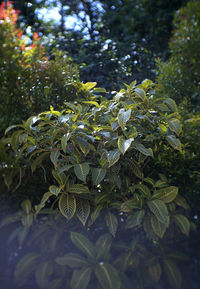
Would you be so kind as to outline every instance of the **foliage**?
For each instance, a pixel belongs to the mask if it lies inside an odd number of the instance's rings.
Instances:
[[[194,223],[194,215],[198,210],[198,170],[198,148],[197,143],[199,116],[195,114],[189,116],[183,102],[179,107],[175,101],[167,95],[159,94],[160,84],[156,85],[146,79],[140,84],[134,81],[117,92],[113,92],[113,98],[109,100],[101,95],[107,96],[106,89],[96,87],[95,82],[79,83],[77,78],[72,76],[69,83],[70,87],[75,85],[77,94],[70,95],[71,102],[61,102],[52,94],[46,103],[39,103],[40,97],[45,97],[45,91],[41,89],[39,94],[33,94],[37,102],[32,102],[23,117],[28,119],[21,122],[21,114],[18,123],[7,128],[0,144],[1,217],[6,210],[9,216],[1,218],[0,227],[1,236],[0,253],[4,262],[0,262],[0,281],[5,288],[54,289],[133,289],[159,289],[186,289],[199,287],[199,236]],[[46,57],[44,48],[40,46],[38,35],[34,33],[35,43],[27,52],[40,51],[42,60]],[[53,73],[59,71],[61,57],[54,60],[47,58],[47,74],[52,66]],[[61,76],[56,84],[54,77],[52,85],[58,85],[64,97],[69,95],[63,90],[65,82]],[[44,81],[42,72],[34,81]],[[19,34],[16,38],[22,46],[23,40]],[[24,90],[29,85],[24,77]],[[35,62],[28,61],[28,64],[38,67]],[[6,281],[2,276],[2,271],[8,277]],[[6,198],[7,207],[3,205]],[[53,105],[48,109],[51,100]],[[9,212],[13,208],[15,212]],[[4,243],[8,243],[5,249]]]
[[[167,243],[183,234],[187,236],[194,224],[190,222],[185,211],[188,207],[187,203],[184,198],[178,195],[178,187],[170,185],[170,181],[153,169],[154,160],[164,151],[170,148],[182,154],[183,146],[179,139],[181,131],[180,117],[175,103],[172,99],[156,98],[152,89],[153,84],[149,79],[137,85],[135,81],[115,94],[112,101],[96,94],[103,90],[95,87],[95,83],[85,83],[85,89],[94,91],[86,101],[66,103],[66,107],[61,111],[51,110],[32,117],[22,124],[11,126],[6,131],[7,138],[3,138],[4,149],[13,161],[2,170],[5,181],[9,189],[15,188],[18,183],[18,169],[21,168],[20,182],[24,183],[28,174],[34,174],[42,167],[50,189],[43,196],[40,203],[26,201],[23,205],[24,212],[22,222],[24,228],[30,228],[34,219],[39,220],[45,206],[59,209],[62,215],[67,219],[69,226],[78,220],[84,225],[92,229],[100,222],[103,232],[109,233],[114,237],[121,238],[127,231],[138,236],[138,244],[145,239],[144,250],[145,259],[149,253],[148,246],[152,247],[154,243],[158,246],[162,243],[162,239]],[[102,253],[102,240],[107,240],[105,236],[100,236],[95,246],[83,236],[73,232],[70,240],[88,257],[70,253],[56,257],[56,261],[60,266],[67,265],[73,269],[71,284],[71,288],[87,288],[99,280],[100,288],[124,288],[121,280],[129,278],[129,270],[133,270],[140,288],[161,282],[161,271],[166,272],[169,284],[173,284],[176,289],[181,287],[181,274],[176,264],[167,257],[154,257],[150,254],[148,264],[154,264],[146,266],[141,258],[138,265],[132,267],[132,251],[127,255],[126,250],[119,259],[109,259],[109,251],[103,256],[98,256]],[[22,280],[21,269],[27,262],[31,264],[32,272],[37,267],[33,263],[39,256],[35,253],[21,258],[15,270],[16,279],[20,285]],[[47,269],[52,265],[44,263],[41,267],[41,273],[35,273],[39,288],[44,288],[48,283],[39,283],[45,279],[38,275],[49,271],[53,272],[58,269]],[[144,280],[140,277],[145,267],[149,272]],[[23,227],[14,235],[21,240]],[[179,278],[174,281],[173,270]],[[157,258],[164,258],[161,265]],[[77,276],[81,277],[82,283],[79,283]],[[56,288],[64,286],[59,283]],[[110,234],[108,242],[112,241]],[[108,250],[107,243],[104,250]],[[159,250],[158,256],[163,253]],[[120,271],[125,272],[119,276]],[[117,250],[114,245],[113,250]]]
[[[199,90],[200,68],[199,60],[200,54],[199,44],[200,40],[200,5],[199,1],[191,1],[183,8],[176,13],[174,21],[174,32],[169,44],[171,51],[171,56],[167,63],[158,62],[158,78],[157,80],[160,86],[159,89],[159,93],[173,98],[179,103],[186,99],[187,99],[187,108],[198,111],[200,88]]]
[[[169,153],[165,154],[165,167],[168,168],[168,174],[174,172],[173,183],[179,183],[181,194],[185,196],[191,205],[193,216],[198,219],[199,213],[199,208],[197,204],[199,203],[199,182],[200,178],[199,171],[199,160],[200,156],[199,143],[199,124],[200,119],[199,110],[200,88],[199,84],[200,74],[200,66],[199,62],[200,52],[199,46],[200,38],[200,5],[199,1],[191,1],[183,8],[176,13],[174,21],[174,31],[170,42],[171,56],[166,63],[158,62],[157,93],[174,99],[180,104],[182,117],[183,130],[182,141],[186,144],[185,149],[185,153],[182,157]]]
[[[10,124],[15,123],[33,114],[49,108],[50,104],[57,107],[62,106],[64,101],[71,99],[79,95],[84,97],[84,91],[81,92],[81,84],[78,77],[78,72],[77,68],[73,66],[69,57],[58,51],[54,51],[50,59],[41,43],[37,33],[33,33],[32,45],[27,43],[30,39],[23,37],[23,31],[16,26],[16,22],[19,14],[13,8],[9,1],[8,3],[8,10],[4,9],[4,2],[1,6],[0,11],[0,52],[1,56],[0,61],[0,79],[1,77],[0,88],[1,92],[0,99],[0,131],[4,129]]]

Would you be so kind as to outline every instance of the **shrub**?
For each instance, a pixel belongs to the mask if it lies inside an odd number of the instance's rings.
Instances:
[[[189,220],[185,211],[188,207],[185,199],[178,194],[178,187],[170,185],[170,180],[154,168],[154,160],[164,151],[171,149],[182,154],[182,145],[178,138],[181,132],[181,127],[176,104],[172,99],[163,98],[157,99],[154,95],[152,89],[153,83],[149,80],[145,80],[142,84],[138,85],[134,82],[122,89],[110,100],[94,94],[87,101],[66,103],[66,108],[60,111],[51,110],[32,117],[22,124],[9,127],[5,132],[9,137],[4,140],[7,153],[12,155],[14,161],[3,170],[4,178],[9,187],[13,188],[19,183],[16,172],[13,176],[10,172],[19,168],[24,172],[19,176],[21,183],[25,182],[26,176],[37,173],[43,167],[44,178],[50,188],[44,194],[40,203],[27,201],[23,203],[23,212],[18,218],[22,223],[15,236],[22,244],[30,230],[34,230],[34,219],[40,220],[41,214],[45,213],[44,207],[59,208],[60,212],[68,221],[68,232],[73,231],[70,236],[67,232],[66,238],[84,253],[78,255],[65,250],[63,246],[58,249],[57,256],[51,254],[51,261],[42,261],[39,272],[31,261],[40,258],[38,254],[32,252],[20,259],[15,271],[16,281],[21,284],[27,281],[22,278],[22,268],[27,261],[36,273],[36,278],[39,288],[44,288],[51,285],[46,268],[55,268],[50,270],[53,274],[60,272],[55,266],[65,266],[66,286],[81,288],[129,288],[134,284],[140,288],[145,288],[150,285],[155,286],[164,284],[166,274],[169,284],[176,288],[181,288],[181,274],[176,264],[170,256],[174,249],[168,245],[181,238],[182,234],[188,235],[193,225]],[[91,230],[90,234],[85,235],[86,230],[81,229],[83,234],[74,232],[76,227],[76,219]],[[119,254],[116,245],[111,246],[112,238],[116,238],[128,248]],[[93,88],[95,83],[86,83],[85,87],[97,92],[102,90]],[[59,284],[56,288],[63,288],[63,276]],[[38,181],[36,197],[41,194]],[[79,262],[71,263],[73,258],[78,258]],[[41,269],[46,278],[41,277]],[[80,284],[78,275],[82,276]],[[135,235],[135,240],[129,237]],[[172,272],[176,272],[175,279]],[[27,274],[32,274],[28,269]],[[137,254],[136,260],[133,254]],[[91,244],[96,241],[96,245]]]
[[[70,58],[62,53],[56,50],[50,58],[45,50],[37,33],[33,33],[32,44],[27,44],[31,40],[23,35],[23,31],[17,27],[16,23],[19,12],[14,10],[10,2],[8,2],[8,8],[4,9],[4,2],[0,7],[0,62],[0,88],[1,92],[0,97],[0,132],[9,125],[25,119],[32,114],[38,113],[49,108],[50,104],[56,107],[61,107],[64,101],[76,98],[85,95],[78,77],[78,71],[76,67],[72,65]]]

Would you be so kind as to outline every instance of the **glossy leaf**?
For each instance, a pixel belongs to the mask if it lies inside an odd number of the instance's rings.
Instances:
[[[77,136],[76,141],[79,147],[85,156],[89,153],[90,149],[90,144],[83,138],[78,137]]]
[[[90,169],[90,166],[86,163],[82,163],[84,164],[78,164],[74,166],[74,170],[75,174],[77,177],[79,179],[84,182],[86,182],[86,178],[89,173]]]
[[[175,132],[177,136],[179,136],[181,132],[181,130],[182,130],[180,121],[177,119],[170,119],[168,122],[169,127],[171,131]]]
[[[118,123],[120,127],[124,130],[127,122],[129,121],[131,114],[131,109],[130,109],[126,111],[124,109],[120,109],[120,110],[118,114]]]
[[[181,144],[180,140],[173,135],[170,135],[166,137],[166,138],[168,142],[173,148],[177,150],[181,150]]]
[[[94,168],[90,169],[92,170],[92,181],[94,186],[95,184],[95,186],[100,184],[101,182],[105,177],[106,173],[106,169],[98,168]]]
[[[90,204],[88,200],[84,199],[77,198],[76,201],[76,215],[83,225],[85,226],[86,223],[90,213]]]
[[[59,207],[60,211],[65,218],[67,218],[67,220],[70,220],[74,215],[76,211],[76,200],[74,196],[69,194],[63,193],[59,199]]]
[[[55,150],[50,153],[50,158],[52,162],[54,165],[55,166],[57,166],[58,159],[60,155],[60,151],[59,150]]]
[[[177,106],[175,101],[171,98],[166,98],[164,101],[164,103],[172,110],[170,111],[176,112],[177,110]]]
[[[58,196],[59,192],[60,194],[61,188],[58,187],[54,185],[53,185],[49,187],[49,190],[52,195],[54,195]]]
[[[166,203],[170,203],[170,202],[174,201],[174,200],[177,196],[178,192],[178,188],[174,186],[170,186],[170,187],[163,188],[159,190],[158,190],[154,193],[152,197],[153,199],[157,199],[161,200]]]
[[[90,192],[87,186],[86,186],[82,184],[73,184],[75,185],[70,185],[69,190],[67,190],[71,193],[80,194],[89,194]]]
[[[126,154],[125,153],[129,148],[134,139],[133,138],[127,139],[127,140],[122,137],[121,136],[118,140],[118,148],[121,152],[122,154]]]
[[[116,150],[110,151],[108,152],[107,156],[109,164],[109,167],[113,166],[119,159],[120,157],[120,152],[117,148]]]
[[[148,201],[147,204],[149,208],[151,211],[160,222],[167,225],[169,224],[169,217],[167,208],[164,202],[160,200],[151,200],[153,201]]]
[[[144,147],[144,145],[140,143],[135,143],[134,145],[136,149],[144,155],[146,156],[150,156],[153,157],[153,152],[151,148],[148,149]]]
[[[71,136],[71,134],[69,133],[65,134],[61,139],[61,145],[62,149],[64,152],[65,153],[66,153],[66,149],[67,143]]]

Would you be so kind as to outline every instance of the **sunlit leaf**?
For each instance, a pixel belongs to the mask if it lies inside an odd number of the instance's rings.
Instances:
[[[118,147],[122,154],[126,154],[125,153],[129,148],[134,139],[133,138],[127,139],[127,140],[122,137],[121,136],[118,140]]]

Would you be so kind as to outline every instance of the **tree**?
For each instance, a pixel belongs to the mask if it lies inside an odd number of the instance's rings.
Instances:
[[[0,27],[0,52],[1,56],[0,63],[0,79],[1,77],[0,88],[1,92],[0,99],[0,132],[10,124],[14,123],[29,116],[33,113],[37,113],[45,109],[48,109],[51,104],[55,107],[62,106],[64,101],[76,97],[81,90],[81,84],[79,80],[78,69],[72,63],[70,58],[65,54],[57,50],[52,51],[51,59],[40,42],[40,38],[35,31],[32,35],[32,40],[29,38],[24,38],[22,29],[17,28],[16,22],[19,13],[13,9],[9,1],[8,4],[8,10],[4,9],[4,3],[2,3],[0,10],[0,16],[1,20]],[[82,97],[84,97],[84,91],[82,91]]]

